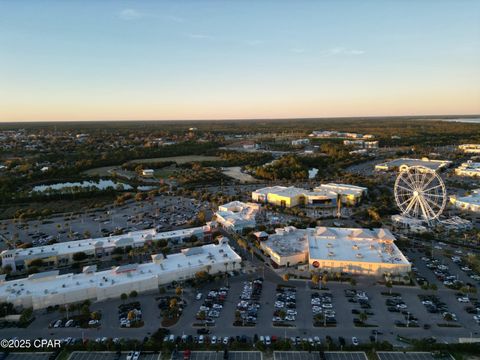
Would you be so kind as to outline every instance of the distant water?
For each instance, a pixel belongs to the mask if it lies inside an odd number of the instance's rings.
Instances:
[[[473,123],[480,124],[480,118],[459,118],[455,119],[443,119],[443,121],[452,122],[470,123]]]
[[[124,188],[122,189],[129,190],[133,188],[127,184],[113,182],[112,180],[100,180],[96,182],[94,181],[70,182],[59,183],[47,185],[38,185],[33,188],[32,192],[46,192],[54,190],[67,192],[72,190],[75,188],[83,188],[94,187],[100,190],[104,190],[108,188],[115,188],[120,185]]]

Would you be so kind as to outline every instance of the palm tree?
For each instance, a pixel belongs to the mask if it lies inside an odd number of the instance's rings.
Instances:
[[[365,311],[363,313],[362,311],[359,315],[359,319],[363,322],[361,323],[367,322],[365,321],[369,318],[368,317]]]

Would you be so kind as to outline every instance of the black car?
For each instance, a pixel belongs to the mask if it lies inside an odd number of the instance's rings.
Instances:
[[[205,328],[199,328],[201,329],[197,329],[197,334],[200,335],[206,335],[210,333],[210,330]]]

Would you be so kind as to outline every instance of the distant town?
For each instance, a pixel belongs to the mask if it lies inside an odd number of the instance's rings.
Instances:
[[[477,293],[480,283],[480,124],[456,123],[432,119],[322,119],[252,122],[128,122],[115,126],[109,123],[33,123],[0,125],[1,230],[0,333],[5,339],[60,339],[61,347],[69,351],[122,350],[168,351],[175,356],[191,357],[190,350],[294,349],[309,352],[321,349],[388,352],[398,348],[437,349],[440,356],[446,343],[473,347],[480,338],[480,301]],[[141,353],[132,351],[126,358],[132,360]]]

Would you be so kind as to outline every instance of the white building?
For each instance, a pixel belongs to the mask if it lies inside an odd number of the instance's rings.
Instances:
[[[439,171],[451,165],[452,162],[447,160],[431,160],[425,157],[421,159],[401,158],[385,162],[385,163],[378,164],[375,166],[375,170],[380,171],[391,171],[396,170],[401,171],[406,170],[410,167],[415,166],[422,166],[430,169],[435,171]]]
[[[329,191],[311,191],[294,187],[275,186],[271,187],[262,188],[252,192],[252,200],[262,203],[267,203],[278,206],[290,208],[300,205],[312,205],[335,206],[336,204],[337,194]]]
[[[219,206],[218,211],[215,213],[217,222],[225,229],[236,232],[242,232],[246,228],[255,228],[256,224],[256,216],[261,207],[259,204],[251,203],[245,203],[238,201],[232,201],[232,202]]]
[[[466,161],[468,162],[463,163],[457,168],[455,170],[455,174],[459,176],[478,177],[480,177],[480,163],[478,162]]]
[[[152,169],[143,169],[142,172],[142,176],[147,177],[153,177],[154,175],[154,170]]]
[[[40,309],[52,306],[80,302],[88,299],[97,301],[114,298],[118,299],[122,293],[154,291],[158,290],[159,286],[176,281],[181,281],[192,278],[199,272],[205,271],[211,274],[239,269],[241,262],[241,258],[228,244],[228,239],[222,237],[217,244],[211,244],[200,247],[185,249],[180,253],[168,255],[165,259],[163,255],[152,255],[152,261],[148,263],[119,266],[109,270],[97,272],[95,266],[85,267],[83,273],[77,274],[72,273],[60,275],[58,270],[35,274],[26,278],[9,281],[5,281],[5,276],[0,277],[0,302],[10,302],[16,306],[31,307],[35,309]]]
[[[334,138],[355,139],[373,139],[375,135],[367,134],[364,135],[362,134],[348,132],[332,131],[313,131],[309,136],[309,137],[320,138]]]
[[[261,243],[261,247],[270,257],[277,266],[292,266],[308,262],[310,270],[337,272],[344,272],[355,274],[380,276],[385,274],[400,275],[406,275],[411,269],[411,265],[394,243],[396,239],[388,229],[339,228],[321,227],[303,229],[297,229],[293,227],[287,227],[277,231],[266,240]]]
[[[465,210],[473,212],[480,212],[480,189],[475,189],[477,190],[473,190],[471,195],[469,195],[461,197],[451,196],[450,199],[450,203],[455,207],[461,210]]]
[[[2,267],[11,266],[13,271],[19,271],[28,270],[28,269],[33,260],[41,260],[45,266],[52,267],[65,266],[74,263],[73,257],[75,253],[85,253],[89,259],[110,259],[112,254],[116,248],[124,249],[128,247],[136,248],[156,242],[160,240],[166,240],[173,244],[177,244],[194,236],[200,239],[211,237],[211,229],[207,226],[202,227],[198,227],[165,232],[157,232],[156,229],[151,229],[132,232],[121,235],[91,239],[79,240],[23,249],[4,250],[0,254],[2,261]]]
[[[366,187],[362,187],[348,184],[328,183],[327,184],[323,184],[315,188],[313,192],[325,191],[329,191],[335,193],[339,195],[342,202],[346,204],[355,205],[359,203],[367,193],[368,189]]]
[[[344,139],[343,144],[347,146],[352,146],[358,149],[378,149],[379,147],[379,142],[377,141],[354,140],[345,140]]]
[[[302,233],[296,228],[292,226],[286,226],[288,227],[275,229],[275,234],[268,235],[268,239],[260,243],[260,247],[272,260],[277,266],[290,266],[307,262],[308,258],[308,244],[306,235]]]
[[[459,145],[459,150],[463,151],[465,153],[480,154],[480,144],[461,144],[463,145]]]
[[[298,139],[296,140],[292,140],[291,145],[294,146],[302,146],[311,144],[309,139]]]
[[[292,187],[277,186],[262,188],[252,192],[252,200],[262,203],[267,203],[278,206],[290,208],[300,205],[319,206],[336,206],[338,197],[345,204],[355,205],[359,203],[367,192],[367,188],[346,184],[327,183],[329,184],[323,184],[317,187],[312,191],[290,186]]]
[[[397,214],[391,216],[391,219],[394,225],[400,228],[408,229],[410,231],[418,233],[422,233],[427,232],[428,228],[423,225],[425,224],[423,220],[409,217],[403,215]]]

